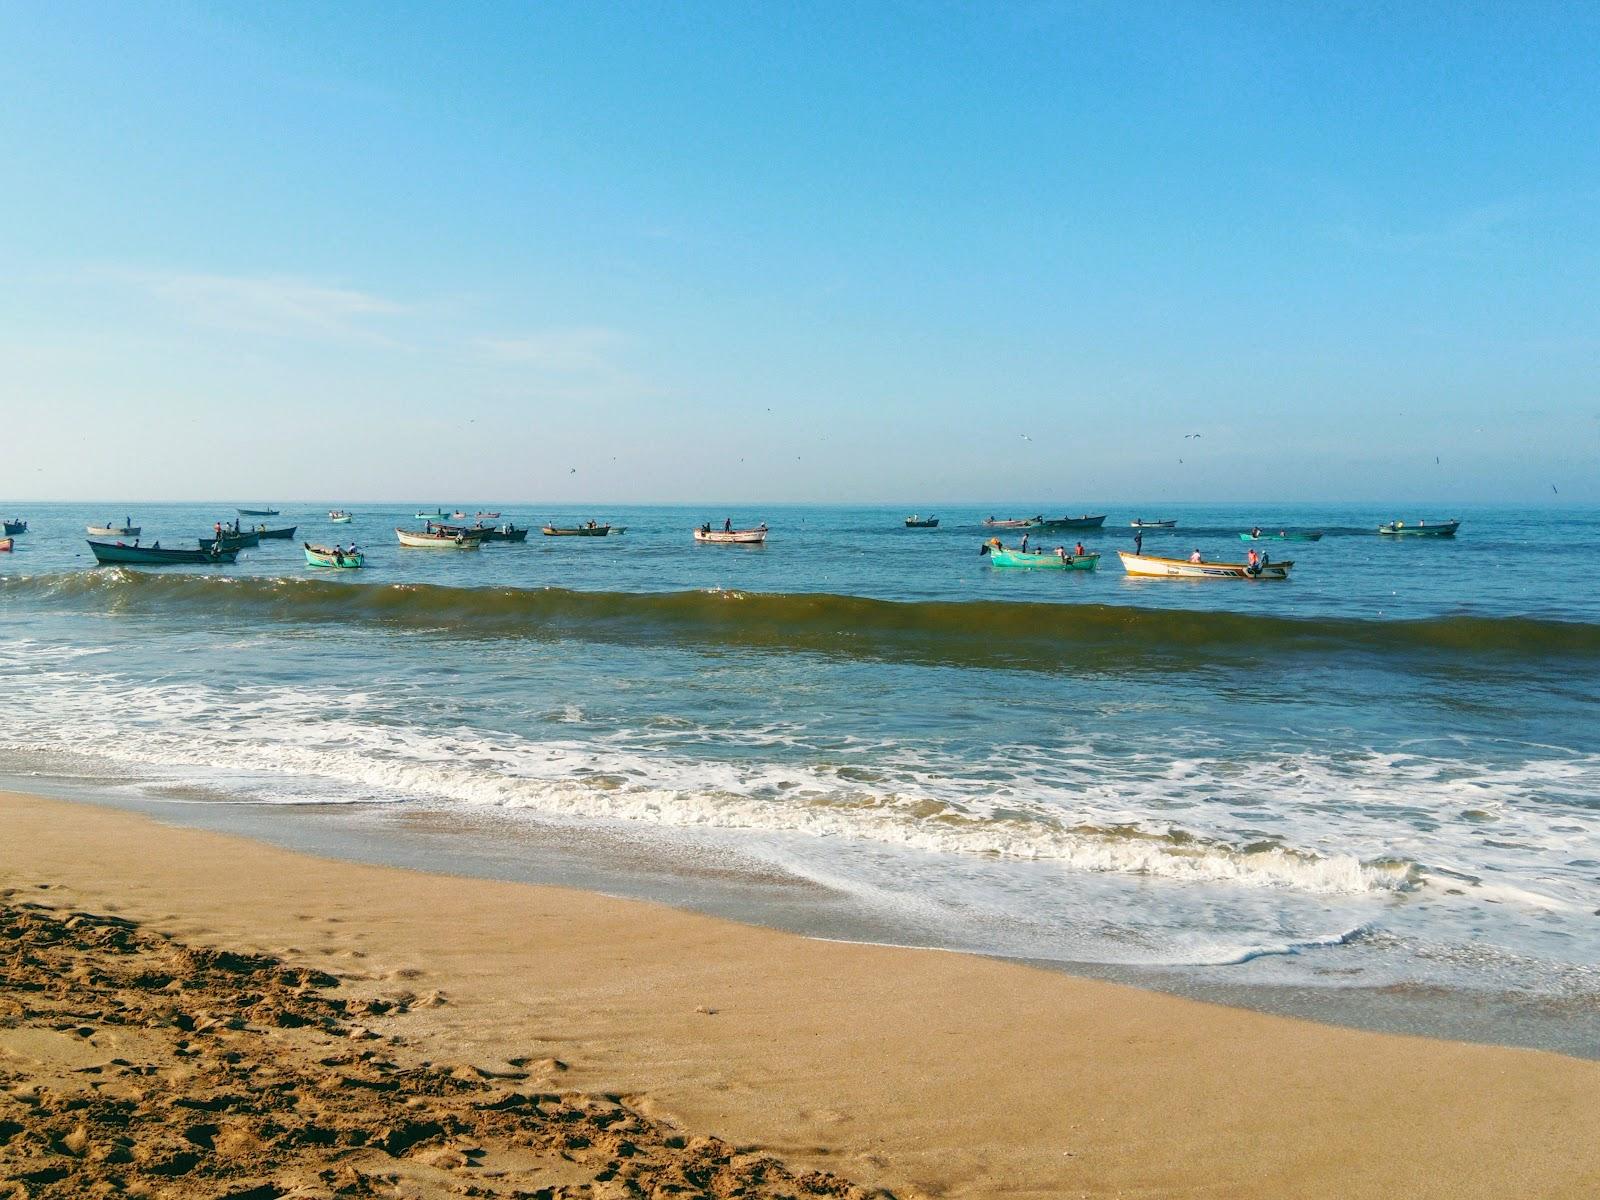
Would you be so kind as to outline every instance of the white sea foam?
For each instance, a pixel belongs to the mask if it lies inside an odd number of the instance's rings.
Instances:
[[[95,743],[95,751],[128,763],[248,773],[258,794],[263,776],[285,781],[264,797],[293,801],[305,793],[294,780],[321,780],[355,800],[420,799],[531,812],[553,818],[800,835],[816,839],[863,839],[935,854],[1032,860],[1068,869],[1213,884],[1280,887],[1310,894],[1355,895],[1400,892],[1427,878],[1424,838],[1396,815],[1424,804],[1435,814],[1451,802],[1487,813],[1509,787],[1526,785],[1528,772],[1478,770],[1471,779],[1437,777],[1442,768],[1413,756],[1374,754],[1338,762],[1307,755],[1277,767],[1271,788],[1282,796],[1287,778],[1303,811],[1324,810],[1334,819],[1363,827],[1365,850],[1302,843],[1220,823],[1217,810],[1253,796],[1252,781],[1227,760],[1154,756],[1131,771],[1095,761],[1044,780],[1031,762],[999,761],[989,770],[952,772],[935,755],[886,744],[848,764],[797,761],[793,753],[733,758],[682,752],[712,736],[750,750],[790,751],[804,730],[783,723],[730,735],[704,730],[620,731],[585,742],[566,737],[537,740],[465,729],[424,729],[369,717],[386,703],[373,692],[312,687],[216,688],[151,684],[76,672],[70,656],[33,653],[30,674],[10,681],[35,695],[27,742],[75,749],[83,732],[135,734]],[[1596,763],[1566,759],[1542,765],[1539,782],[1576,785],[1597,775]],[[1493,884],[1492,898],[1555,909],[1571,902],[1508,882]],[[583,709],[570,703],[551,715],[559,725],[582,720]],[[1533,830],[1533,841],[1548,847],[1549,830]],[[1391,836],[1374,843],[1374,826]],[[1271,826],[1271,813],[1250,825]]]

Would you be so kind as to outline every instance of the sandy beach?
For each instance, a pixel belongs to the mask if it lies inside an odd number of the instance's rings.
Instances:
[[[1591,1196],[1599,1190],[1600,1064],[1543,1053],[1358,1032],[1231,1009],[964,955],[825,942],[594,894],[333,862],[98,806],[0,796],[0,869],[6,932],[0,1014],[0,1170],[17,1195],[136,1194],[668,1195],[1123,1196]]]

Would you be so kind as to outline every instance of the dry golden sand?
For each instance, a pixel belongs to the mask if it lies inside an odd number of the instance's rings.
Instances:
[[[336,976],[338,987],[286,986],[299,1000],[356,1003],[405,995],[370,1022],[375,1058],[324,1066],[304,1047],[274,1058],[274,1070],[310,1072],[298,1086],[339,1097],[338,1072],[371,1071],[417,1081],[399,1089],[457,1114],[474,1112],[476,1091],[567,1095],[575,1111],[622,1096],[629,1141],[672,1170],[672,1153],[694,1144],[701,1168],[727,1171],[720,1194],[777,1195],[803,1186],[885,1188],[897,1196],[1586,1197],[1600,1195],[1600,1064],[1548,1054],[1357,1032],[1236,1010],[966,956],[820,942],[649,905],[575,892],[332,862],[92,806],[0,795],[0,885],[13,889],[6,903],[37,921],[74,911],[117,916],[188,956],[201,946],[272,957],[268,972],[312,970]],[[541,1138],[490,1122],[403,1148],[387,1169],[404,1191],[494,1186],[490,1158],[475,1166],[467,1148],[505,1155],[525,1144],[525,1188],[568,1186],[568,1195],[651,1194]],[[0,1010],[0,1071],[48,1090],[83,1062]],[[215,1039],[340,1037],[315,1022],[285,1030],[249,1011],[238,1029],[205,1032]],[[352,1102],[345,1088],[338,1120],[374,1138],[394,1124],[388,1101]],[[329,1145],[321,1167],[373,1172],[374,1146]],[[185,1067],[149,1085],[170,1099],[183,1093]],[[21,1135],[0,1146],[0,1178],[16,1154]],[[172,1147],[193,1111],[174,1107]],[[87,918],[78,929],[119,929]],[[307,1186],[334,1190],[313,1172]]]

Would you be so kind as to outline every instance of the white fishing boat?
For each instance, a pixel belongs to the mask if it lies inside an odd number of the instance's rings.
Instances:
[[[1174,529],[1177,523],[1175,519],[1165,520],[1153,520],[1135,519],[1130,522],[1130,527],[1136,529],[1150,529],[1165,530]]]
[[[353,515],[347,511],[341,510],[333,510],[328,513],[328,518],[331,523],[351,523],[353,519]]]
[[[90,525],[86,527],[86,532],[93,537],[138,537],[141,533],[141,527],[128,525],[124,526],[98,526]]]
[[[1128,575],[1145,577],[1210,579],[1287,580],[1293,561],[1271,562],[1254,568],[1246,563],[1219,563],[1141,555],[1119,550],[1118,555]]]
[[[406,530],[396,527],[395,532],[402,547],[440,549],[476,550],[481,547],[482,537],[469,537],[462,533],[437,533]]]
[[[694,529],[693,534],[695,541],[714,544],[764,544],[769,529],[764,523],[757,527],[749,529],[714,529],[707,525]]]

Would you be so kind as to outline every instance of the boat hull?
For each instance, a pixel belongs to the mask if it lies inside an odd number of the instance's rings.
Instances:
[[[478,537],[470,537],[459,534],[441,534],[412,531],[396,528],[395,532],[400,545],[409,548],[475,550],[480,549],[482,539]]]
[[[25,520],[16,522],[6,522],[0,523],[3,527],[3,533],[7,536],[12,536],[22,534],[26,532],[29,524]]]
[[[1102,528],[1107,517],[1102,515],[1086,515],[1075,517],[1065,517],[1054,519],[1045,519],[1039,527],[1049,530],[1085,530]]]
[[[726,544],[759,545],[764,544],[768,531],[764,528],[737,530],[707,530],[700,528],[693,529],[693,535],[696,542],[707,544]]]
[[[1441,537],[1454,537],[1461,523],[1458,519],[1429,525],[1424,523],[1413,525],[1401,523],[1392,523],[1378,526],[1378,534],[1388,536]]]
[[[259,545],[259,534],[253,531],[236,534],[224,533],[220,539],[220,547],[225,550],[235,550],[254,547]],[[218,538],[199,538],[198,542],[202,550],[209,551],[219,542]]]
[[[0,537],[0,552],[12,552],[14,548],[14,537],[10,536]]]
[[[86,532],[92,537],[138,537],[141,532],[141,527],[133,526],[121,527],[103,526],[105,527],[86,526]]]
[[[340,552],[331,547],[314,546],[307,542],[303,545],[307,566],[346,569],[356,569],[364,566],[364,557],[360,552],[350,553]]]
[[[1320,541],[1324,534],[1320,532],[1285,533],[1253,535],[1249,533],[1243,533],[1239,535],[1241,541],[1249,542],[1256,541],[1288,541],[1311,542]]]
[[[280,515],[279,510],[258,510],[243,508],[237,508],[236,513],[240,516],[267,516]]]
[[[1019,519],[1002,519],[988,518],[983,521],[984,527],[1000,529],[1023,529],[1036,528],[1042,526],[1044,522],[1042,516],[1036,516],[1031,518]]]
[[[928,518],[908,517],[903,521],[906,528],[936,528],[939,524],[939,517]]]
[[[330,513],[328,518],[330,522],[335,524],[350,523],[354,520],[352,514]]]
[[[1138,555],[1125,551],[1118,551],[1119,557],[1129,576],[1160,578],[1263,580],[1286,580],[1294,564],[1290,561],[1269,563],[1253,574],[1247,564],[1201,562],[1194,563],[1187,560]]]
[[[504,526],[487,529],[482,540],[489,542],[521,543],[526,541],[529,532],[528,528],[519,528],[509,524]]]
[[[298,526],[274,529],[269,529],[263,526],[258,526],[255,532],[260,539],[292,540]]]
[[[611,525],[597,525],[592,527],[572,527],[568,528],[548,526],[542,527],[541,531],[544,536],[551,537],[605,537],[611,532]]]
[[[1130,527],[1136,529],[1175,529],[1177,523],[1176,520],[1152,521],[1145,521],[1137,519],[1130,522]]]
[[[1100,554],[1071,555],[1059,555],[1052,551],[1032,551],[1026,552],[1008,549],[991,550],[989,557],[991,564],[998,568],[1072,570],[1091,571],[1096,569]]]
[[[232,548],[213,552],[195,550],[129,546],[95,541],[91,539],[88,543],[98,563],[105,564],[133,564],[156,565],[181,564],[232,564],[236,559],[238,551]]]

